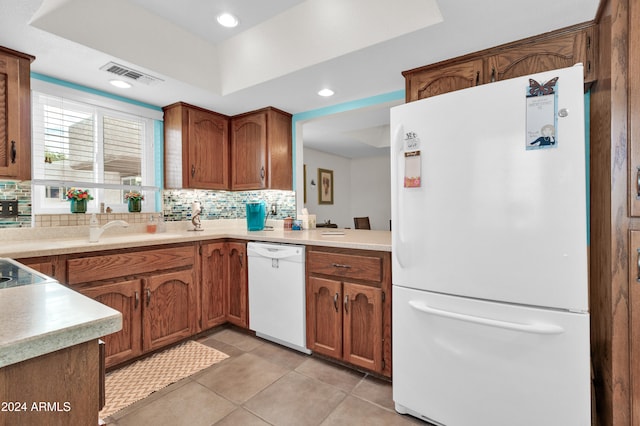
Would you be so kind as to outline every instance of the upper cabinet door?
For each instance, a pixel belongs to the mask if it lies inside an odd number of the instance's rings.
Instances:
[[[231,118],[231,155],[232,161],[231,176],[231,189],[236,190],[262,189],[267,188],[267,112],[258,112]]]
[[[219,115],[196,109],[190,109],[188,113],[188,153],[189,165],[188,174],[188,188],[215,189],[229,189],[229,149],[228,118]]]
[[[22,180],[31,180],[31,150],[30,103],[30,62],[33,57],[8,50],[0,47],[0,177]]]
[[[471,61],[452,64],[452,65],[422,70],[410,71],[403,73],[406,78],[406,102],[409,102],[453,91],[475,86],[483,83],[484,79],[483,72],[483,59],[478,59]]]
[[[165,160],[165,188],[182,189],[180,188],[229,190],[229,117],[184,103],[180,102],[163,108],[164,114]]]
[[[485,73],[488,82],[503,80],[556,69],[570,67],[578,63],[583,63],[585,83],[595,80],[595,71],[593,67],[593,27],[580,31],[564,34],[542,41],[525,43],[505,49],[504,51],[487,58],[487,69]]]

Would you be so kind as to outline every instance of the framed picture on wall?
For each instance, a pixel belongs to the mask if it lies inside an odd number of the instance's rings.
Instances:
[[[333,188],[333,170],[322,169],[318,168],[318,181],[319,185],[318,198],[318,204],[333,204],[333,199],[334,195]]]

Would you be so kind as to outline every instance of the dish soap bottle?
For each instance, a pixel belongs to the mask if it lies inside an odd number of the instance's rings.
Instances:
[[[147,223],[146,227],[147,233],[156,233],[157,228],[157,224],[153,215],[150,215],[149,220]]]

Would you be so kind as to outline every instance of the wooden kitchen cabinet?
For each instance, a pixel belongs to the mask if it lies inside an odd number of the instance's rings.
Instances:
[[[143,279],[144,289],[143,330],[143,351],[151,351],[189,337],[195,333],[197,315],[196,308],[196,288],[193,273],[191,269],[152,275]]]
[[[291,115],[271,107],[231,117],[231,190],[273,189],[290,190],[292,186],[292,142]]]
[[[123,330],[103,338],[106,343],[106,366],[110,367],[189,337],[196,333],[198,316],[197,305],[198,289],[194,267],[196,256],[195,246],[190,244],[153,249],[118,250],[89,256],[72,257],[66,258],[66,282],[79,292],[119,311],[123,316]]]
[[[31,103],[30,80],[30,63],[36,58],[32,56],[5,48],[0,46],[0,178],[8,178],[20,180],[31,180]]]
[[[311,248],[307,253],[307,347],[313,352],[341,360],[349,363],[387,376],[391,376],[391,360],[390,257],[389,253],[354,250],[319,248]]]
[[[596,80],[595,55],[596,26],[591,23],[585,23],[551,32],[535,37],[514,42],[434,64],[406,71],[402,73],[405,78],[406,92],[406,103],[436,95],[473,86],[550,70],[572,66],[583,62],[585,83],[587,86]]]
[[[98,340],[94,339],[86,342],[0,368],[0,400],[3,405],[0,414],[0,426],[42,426],[97,425],[100,406],[100,358]]]
[[[227,242],[228,268],[228,273],[227,288],[225,302],[226,317],[228,322],[244,328],[249,328],[248,297],[248,275],[247,264],[246,243],[242,242]]]
[[[434,68],[430,67],[414,71],[405,72],[406,96],[407,102],[426,98],[461,89],[472,87],[484,83],[484,61],[481,59],[477,59]]]
[[[229,117],[188,104],[181,102],[164,107],[165,159],[165,188],[181,188],[223,190],[229,190]]]
[[[486,58],[488,82],[497,81],[555,69],[570,67],[578,63],[583,63],[585,82],[592,82],[595,70],[593,69],[594,59],[594,50],[592,44],[595,39],[593,33],[596,27],[591,27],[577,31],[563,32],[547,39],[532,41],[525,41],[494,55]]]
[[[640,217],[640,78],[637,77],[640,75],[640,29],[637,23],[640,22],[640,5],[632,2],[629,6],[629,22],[634,24],[629,25],[629,52],[628,75],[633,77],[628,79],[628,103],[629,107],[628,116],[629,128],[628,133],[629,143],[629,164],[628,195],[631,217]]]
[[[244,328],[248,328],[248,285],[246,261],[246,244],[242,242],[225,241],[205,244],[201,245],[201,278],[202,330],[207,329],[228,322]]]
[[[114,309],[122,313],[122,330],[103,337],[105,344],[105,366],[108,368],[143,354],[141,329],[142,323],[142,281],[137,279],[79,289],[80,293]]]
[[[201,275],[201,303],[202,307],[201,326],[202,331],[227,322],[226,321],[225,297],[228,280],[228,259],[227,244],[224,242],[203,244],[200,249]]]

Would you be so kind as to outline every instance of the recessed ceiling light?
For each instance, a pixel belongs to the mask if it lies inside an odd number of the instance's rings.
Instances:
[[[116,87],[121,88],[131,88],[132,86],[131,84],[122,80],[110,80],[110,84],[111,84]]]
[[[333,91],[330,89],[326,88],[321,90],[317,94],[324,97],[328,97],[334,95],[334,91]]]
[[[218,14],[217,20],[219,24],[225,27],[232,28],[237,26],[238,24],[238,19],[233,15],[229,13],[223,13],[219,15]]]

